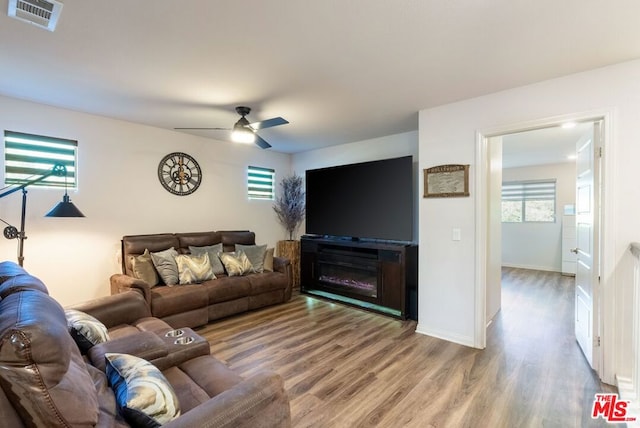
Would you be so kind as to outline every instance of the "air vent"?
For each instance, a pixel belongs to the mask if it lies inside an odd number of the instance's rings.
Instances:
[[[9,16],[35,25],[50,31],[54,31],[63,5],[62,3],[54,0],[9,0],[8,13]]]

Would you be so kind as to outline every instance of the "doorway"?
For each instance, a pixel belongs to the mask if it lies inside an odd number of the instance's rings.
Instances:
[[[567,264],[563,268],[562,259],[576,263],[573,253],[566,254],[563,245],[563,220],[570,221],[575,214],[576,192],[576,144],[586,136],[593,134],[593,121],[575,124],[571,127],[552,127],[510,134],[502,136],[502,223],[502,266],[544,271],[560,272],[570,275],[575,275],[575,265]]]
[[[573,165],[575,171],[575,163],[569,164],[567,157],[576,151],[575,145],[581,134],[588,131],[599,117],[565,118],[536,123],[510,127],[497,131],[478,134],[479,148],[479,158],[477,176],[479,188],[485,191],[485,197],[478,196],[477,204],[479,209],[478,224],[481,233],[479,247],[485,249],[484,255],[480,255],[477,273],[485,288],[481,295],[485,300],[475,303],[482,308],[484,325],[477,330],[482,339],[486,341],[486,326],[501,307],[500,273],[504,261],[502,255],[503,237],[501,204],[502,176],[505,171],[505,180],[533,181],[542,179],[540,173],[556,180],[558,194],[556,200],[554,223],[548,224],[537,222],[518,225],[520,235],[515,237],[516,247],[511,244],[507,265],[539,270],[562,271],[562,248],[561,233],[562,215],[575,207],[575,201],[571,194],[575,194],[575,172],[569,173],[565,170],[561,181],[549,171],[563,169],[531,165],[560,164]],[[556,158],[546,158],[544,144],[556,147]],[[559,126],[571,119],[579,123],[574,130],[563,129]],[[563,145],[559,142],[562,130],[574,147]],[[552,249],[542,238],[545,234],[556,237]],[[598,372],[602,371],[599,365],[601,358],[595,358],[593,367]],[[540,251],[540,245],[547,245],[547,251]],[[527,234],[541,239],[534,240],[526,238]],[[594,232],[599,236],[602,230],[598,228]],[[573,181],[567,183],[567,177],[573,177]],[[600,309],[596,307],[593,313],[598,314]],[[594,325],[598,327],[599,321],[594,320]],[[545,143],[540,143],[540,138],[546,139]],[[501,156],[504,147],[506,156]],[[600,247],[596,246],[596,251],[600,252]],[[555,133],[555,138],[548,138]],[[595,353],[602,352],[598,348]]]

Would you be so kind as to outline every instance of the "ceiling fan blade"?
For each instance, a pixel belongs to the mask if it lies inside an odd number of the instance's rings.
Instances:
[[[185,127],[176,127],[175,130],[232,130],[229,128],[221,128],[217,127],[211,128]]]
[[[255,144],[259,146],[260,148],[265,149],[272,147],[269,143],[259,136],[257,135],[255,135]]]
[[[252,123],[248,124],[255,130],[257,130],[290,123],[288,121],[281,117],[276,117],[274,118],[273,118],[262,121]]]

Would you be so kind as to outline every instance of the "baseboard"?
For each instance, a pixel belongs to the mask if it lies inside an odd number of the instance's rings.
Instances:
[[[471,337],[460,335],[446,331],[430,329],[420,324],[418,324],[415,331],[420,334],[433,337],[447,341],[462,345],[469,347],[474,347],[473,337]]]
[[[628,416],[636,417],[636,421],[632,422],[630,421],[626,422],[627,428],[636,427],[640,427],[640,401],[635,392],[636,388],[634,387],[633,382],[630,378],[616,375],[616,385],[618,389],[618,393],[620,400],[629,401],[629,405],[627,408],[627,412]]]
[[[502,263],[502,267],[515,268],[533,270],[562,273],[560,268],[546,266],[542,266],[526,265],[518,264]]]

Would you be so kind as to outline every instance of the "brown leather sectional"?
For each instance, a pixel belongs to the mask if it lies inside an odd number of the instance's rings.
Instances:
[[[181,415],[162,426],[169,427],[291,427],[290,407],[281,376],[265,370],[245,380],[209,354],[209,344],[189,328],[183,328],[180,337],[189,339],[190,343],[184,345],[176,343],[175,338],[166,336],[174,328],[158,318],[152,317],[147,303],[140,293],[131,291],[96,299],[73,307],[95,317],[108,328],[109,340],[93,346],[84,357],[69,331],[63,308],[49,295],[44,284],[12,262],[1,262],[0,267],[0,404],[1,426],[20,427],[44,426],[51,427],[105,427],[116,428],[129,426],[116,404],[115,396],[105,374],[105,353],[126,353],[146,359],[158,368],[173,388],[181,410]]]
[[[181,254],[188,254],[190,246],[201,247],[222,243],[225,252],[234,251],[236,244],[255,245],[255,233],[250,231],[213,231],[190,233],[171,233],[123,236],[122,241],[122,274],[116,274],[111,277],[111,293],[115,294],[134,289],[142,294],[150,308],[152,316],[159,318],[174,327],[195,327],[207,324],[210,321],[255,309],[288,301],[291,297],[292,289],[292,273],[289,259],[274,257],[273,272],[252,273],[247,275],[230,277],[223,274],[214,279],[198,284],[168,286],[161,284],[152,287],[145,282],[134,277],[130,257],[142,255],[146,248],[150,252],[159,252],[173,247]]]

